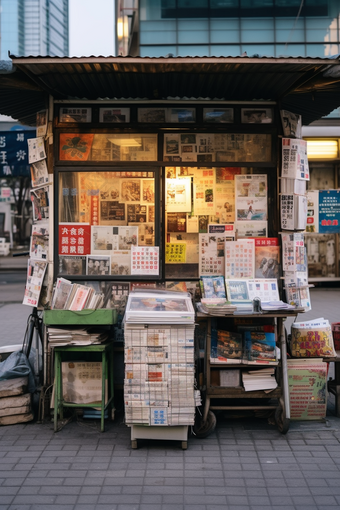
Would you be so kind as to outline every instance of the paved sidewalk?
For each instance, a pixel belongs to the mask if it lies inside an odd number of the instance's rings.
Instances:
[[[132,450],[130,446],[130,431],[120,419],[107,424],[107,430],[101,434],[98,421],[70,422],[59,433],[54,433],[52,424],[29,424],[0,427],[0,510],[226,510],[330,510],[340,507],[340,420],[331,416],[326,423],[293,422],[285,437],[263,419],[229,419],[219,416],[216,431],[206,439],[189,438],[187,451],[182,451],[178,442],[140,441],[140,449]]]

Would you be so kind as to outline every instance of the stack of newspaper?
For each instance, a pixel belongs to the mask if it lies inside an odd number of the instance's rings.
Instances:
[[[92,287],[79,284],[72,284],[69,280],[62,278],[58,278],[53,292],[51,309],[61,309],[77,311],[84,309],[97,309],[103,307],[104,298],[104,294],[100,292],[96,292]]]
[[[85,345],[100,344],[105,342],[108,338],[108,332],[93,327],[89,328],[82,328],[69,326],[67,327],[50,327],[50,325],[47,329],[48,339],[49,344],[54,347],[58,346],[73,345],[79,345],[83,346]]]
[[[125,341],[125,379],[124,384],[125,420],[127,424],[136,424],[168,426],[193,425],[195,416],[194,369],[194,325],[179,324],[167,325],[162,324],[156,325],[132,324],[127,321],[125,325],[124,335]]]

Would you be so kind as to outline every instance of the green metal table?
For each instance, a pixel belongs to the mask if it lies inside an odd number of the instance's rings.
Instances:
[[[105,411],[112,408],[114,393],[113,364],[113,342],[107,342],[109,343],[81,346],[59,346],[54,348],[55,358],[55,385],[54,408],[54,431],[56,432],[61,429],[58,426],[58,414],[61,420],[63,420],[63,412],[64,408],[91,408],[98,407],[101,411],[101,432],[105,431]],[[88,353],[93,353],[95,358],[101,357],[102,367],[102,397],[100,402],[93,402],[89,404],[65,402],[63,395],[62,372],[62,361],[70,361],[66,359],[70,353],[77,353],[81,354]],[[105,398],[105,391],[107,381],[108,395],[107,401]]]

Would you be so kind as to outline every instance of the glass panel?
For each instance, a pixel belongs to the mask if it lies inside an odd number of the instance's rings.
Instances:
[[[308,263],[308,274],[309,278],[327,277],[330,278],[335,277],[335,240],[336,236],[333,234],[305,234],[305,244],[307,249]]]
[[[89,161],[157,161],[157,135],[149,134],[95,134],[89,133],[85,134],[79,133],[60,133],[59,138],[59,159],[62,161],[76,161],[80,162]]]
[[[173,133],[164,135],[164,155],[163,159],[166,161],[175,161],[208,163],[216,161],[221,163],[226,162],[271,162],[271,135],[267,134],[237,134],[223,133],[217,134],[207,133],[203,134],[193,133],[178,134]]]
[[[237,45],[216,45],[210,48],[210,56],[217,56],[217,57],[222,55],[225,56],[237,56],[241,55],[241,48],[239,44],[235,44]]]
[[[201,45],[203,46],[197,45],[187,46],[181,45],[183,46],[178,46],[178,56],[184,56],[182,57],[191,56],[209,56],[210,54],[209,46],[207,45]]]
[[[246,52],[248,56],[256,55],[272,57],[274,54],[275,49],[274,45],[267,45],[247,44],[243,44],[242,47],[242,53]]]
[[[140,36],[140,44],[153,44],[157,45],[164,44],[176,44],[176,31],[163,30],[155,31],[155,30],[151,32],[147,31],[141,31]]]
[[[335,174],[333,165],[322,165],[314,166],[313,163],[310,163],[310,181],[306,184],[308,185],[308,189],[313,190],[318,190],[335,189]]]
[[[59,236],[58,241],[59,275],[86,275],[99,277],[108,275],[121,276],[137,274],[134,262],[134,253],[137,249],[143,252],[139,262],[145,264],[144,276],[150,274],[157,275],[149,267],[147,248],[155,246],[159,242],[158,235],[155,239],[155,196],[156,184],[154,171],[132,172],[121,171],[85,172],[63,172],[59,172]]]
[[[143,57],[162,57],[168,55],[168,54],[177,55],[177,47],[175,46],[166,46],[162,47],[152,46],[141,46],[140,49],[140,56]]]

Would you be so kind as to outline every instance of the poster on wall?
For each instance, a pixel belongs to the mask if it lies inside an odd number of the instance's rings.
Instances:
[[[94,138],[94,134],[73,133],[60,133],[59,138],[59,159],[63,161],[63,160],[86,161],[88,160]]]
[[[267,175],[263,174],[253,174],[251,175],[235,175],[235,184],[236,220],[239,221],[267,221]]]
[[[210,168],[204,169],[198,169],[195,173],[193,182],[194,186],[194,198],[193,202],[194,212],[195,215],[215,215],[215,173],[214,169]]]
[[[191,178],[181,178],[179,179],[166,179],[166,210],[169,212],[191,212]]]
[[[131,275],[159,275],[159,247],[132,246],[131,253]]]
[[[255,246],[254,239],[245,239],[228,242],[225,243],[225,279],[244,278],[248,279],[250,278],[254,278],[255,272]]]
[[[340,190],[319,190],[319,233],[326,234],[331,234],[340,232]]]

